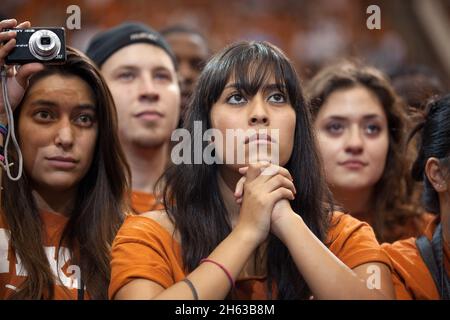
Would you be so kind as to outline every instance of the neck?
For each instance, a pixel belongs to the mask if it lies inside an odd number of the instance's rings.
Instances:
[[[232,226],[233,229],[237,223],[239,215],[240,207],[235,200],[234,194],[235,188],[237,183],[241,177],[239,173],[229,168],[223,166],[219,169],[218,176],[218,183],[220,192],[225,204],[226,209],[229,215]]]
[[[342,205],[345,211],[349,213],[356,218],[362,221],[368,222],[370,225],[374,220],[373,213],[370,211],[371,207],[372,193],[372,189],[370,188],[355,190],[345,190],[334,188],[332,188],[332,192],[335,199],[339,205]]]
[[[39,209],[40,210],[53,212],[64,216],[69,217],[73,209],[75,200],[75,196],[76,190],[72,189],[64,191],[58,191],[56,194],[54,190],[48,190],[44,188],[40,188],[32,191],[35,200]],[[57,196],[55,197],[55,193]]]
[[[132,190],[135,190],[147,193],[154,193],[155,184],[164,172],[169,160],[169,144],[167,143],[155,148],[144,148],[137,146],[124,144],[123,143],[124,149],[130,167],[132,179]]]

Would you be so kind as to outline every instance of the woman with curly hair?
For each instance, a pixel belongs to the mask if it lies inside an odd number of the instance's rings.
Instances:
[[[326,179],[336,201],[344,210],[360,220],[368,222],[374,229],[379,242],[390,242],[420,234],[430,216],[419,214],[412,198],[412,185],[406,174],[407,168],[407,158],[405,150],[405,140],[409,124],[401,103],[384,74],[375,68],[351,62],[341,62],[324,68],[315,75],[307,85],[306,94],[314,120],[316,134],[325,169]]]

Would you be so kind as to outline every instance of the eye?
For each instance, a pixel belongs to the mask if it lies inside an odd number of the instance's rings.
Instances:
[[[136,77],[135,73],[130,71],[123,71],[118,74],[117,78],[123,81],[128,82],[134,80]]]
[[[378,135],[381,131],[381,127],[379,125],[375,124],[368,124],[365,129],[365,131],[368,135],[373,136],[374,136]]]
[[[247,102],[245,98],[241,94],[237,93],[236,93],[234,94],[233,94],[226,99],[227,103],[234,105],[239,105],[244,103]]]
[[[286,99],[284,94],[280,93],[276,93],[276,94],[271,95],[268,100],[268,101],[273,103],[280,104],[286,103]]]
[[[53,114],[50,112],[45,110],[41,110],[37,112],[33,115],[34,118],[40,122],[49,122],[53,120],[54,118]]]
[[[93,115],[89,114],[81,114],[75,119],[75,123],[81,126],[86,127],[91,127],[94,123],[95,119]]]
[[[172,81],[172,75],[167,71],[157,71],[154,75],[154,77],[156,80],[167,81]]]
[[[332,122],[328,124],[325,129],[326,129],[327,132],[332,135],[338,135],[342,133],[344,129],[344,125],[342,123],[338,122]]]

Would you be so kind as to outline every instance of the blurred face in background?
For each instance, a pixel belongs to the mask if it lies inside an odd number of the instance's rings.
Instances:
[[[122,143],[126,145],[131,144],[144,148],[155,148],[169,142],[172,131],[177,127],[180,110],[180,91],[176,72],[172,60],[164,50],[156,46],[145,43],[137,43],[122,48],[109,57],[102,66],[101,70],[111,92],[117,108],[119,123],[119,132]]]
[[[194,88],[195,83],[200,74],[202,69],[206,62],[209,56],[209,49],[204,39],[198,34],[186,32],[174,32],[165,36],[165,38],[172,49],[178,62],[178,72],[180,79],[182,102],[181,100],[182,109],[186,106]]]
[[[374,93],[362,86],[357,86],[349,88],[339,89],[331,93],[321,107],[314,122],[317,135],[319,147],[324,163],[327,182],[332,190],[347,191],[355,191],[359,189],[369,189],[374,187],[381,177],[385,167],[389,144],[388,123],[382,104]]]

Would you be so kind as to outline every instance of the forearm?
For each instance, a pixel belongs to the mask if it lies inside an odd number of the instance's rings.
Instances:
[[[253,241],[245,232],[234,231],[225,239],[218,246],[207,258],[216,261],[226,268],[231,275],[233,279],[236,279],[248,259],[257,246],[257,242]],[[224,299],[231,288],[230,282],[225,272],[219,267],[212,263],[206,262],[201,264],[187,276],[194,286],[200,299]],[[191,290],[185,282],[179,282],[157,295],[154,299],[192,299],[193,295]]]
[[[274,232],[287,247],[299,271],[302,275],[312,291],[313,295],[318,299],[387,299],[381,291],[374,289],[369,289],[365,280],[361,278],[341,261],[315,236],[298,215],[293,214],[284,218],[275,228]]]

